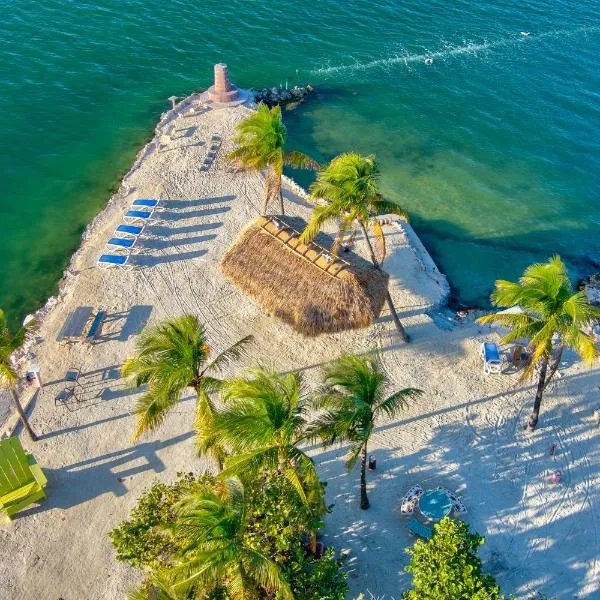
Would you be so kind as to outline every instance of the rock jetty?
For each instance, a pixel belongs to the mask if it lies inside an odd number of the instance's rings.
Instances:
[[[271,88],[253,89],[251,91],[254,95],[256,103],[264,102],[270,107],[277,105],[282,105],[291,110],[303,102],[309,96],[314,93],[314,88],[310,85],[305,86],[295,86],[291,88],[275,87]]]

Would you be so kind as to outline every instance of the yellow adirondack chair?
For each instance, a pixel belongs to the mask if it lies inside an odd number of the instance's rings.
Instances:
[[[18,437],[11,437],[0,441],[0,512],[4,513],[9,519],[17,512],[46,497],[44,490],[47,482],[46,478],[32,455],[25,452]]]

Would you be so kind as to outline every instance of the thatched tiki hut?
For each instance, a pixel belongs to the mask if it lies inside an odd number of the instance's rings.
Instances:
[[[238,287],[265,311],[279,318],[304,335],[310,336],[366,327],[374,323],[382,309],[388,284],[388,275],[365,263],[361,266],[331,256],[328,251],[314,243],[306,245],[298,241],[299,232],[278,218],[259,217],[251,222],[241,233],[222,259],[221,270],[224,276]]]

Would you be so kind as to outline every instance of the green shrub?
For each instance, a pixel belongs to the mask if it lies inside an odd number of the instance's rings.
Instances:
[[[174,522],[175,514],[174,507],[183,497],[191,493],[200,481],[206,481],[207,477],[196,478],[193,473],[178,473],[178,479],[172,484],[168,485],[157,482],[138,499],[137,506],[133,509],[129,520],[124,521],[115,529],[108,534],[116,551],[116,559],[137,567],[155,568],[168,565],[176,549],[175,540],[166,534],[166,527]]]
[[[319,529],[322,525],[322,518],[311,513],[285,478],[271,474],[254,478],[252,482],[245,482],[248,502],[246,537],[245,541],[249,546],[258,549],[279,565],[291,585],[296,600],[343,600],[347,589],[347,575],[340,560],[335,558],[333,549],[328,549],[320,560],[305,552],[305,546],[311,532]],[[150,572],[151,576],[139,589],[135,598],[149,598],[150,581],[153,573],[159,573],[173,564],[175,555],[181,548],[169,532],[169,526],[175,522],[177,502],[202,485],[212,485],[216,480],[207,474],[197,478],[192,474],[183,474],[171,485],[156,483],[140,497],[128,520],[121,523],[110,535],[118,559]],[[207,600],[230,600],[227,594],[222,588],[201,596]]]
[[[504,600],[493,577],[482,572],[481,562],[477,554],[478,548],[486,540],[476,533],[471,533],[467,524],[461,521],[455,521],[447,517],[435,526],[435,533],[429,541],[416,541],[413,548],[406,549],[411,558],[411,563],[405,568],[413,577],[412,588],[403,595],[404,600]]]

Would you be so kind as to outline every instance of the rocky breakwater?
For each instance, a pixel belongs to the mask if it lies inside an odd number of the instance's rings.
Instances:
[[[584,283],[584,288],[589,302],[594,305],[600,306],[600,271],[590,276]]]
[[[292,110],[305,101],[306,98],[313,94],[315,90],[310,84],[306,86],[296,86],[289,88],[275,87],[271,88],[255,89],[251,90],[257,103],[263,102],[270,107],[277,105],[282,105],[288,110]]]

